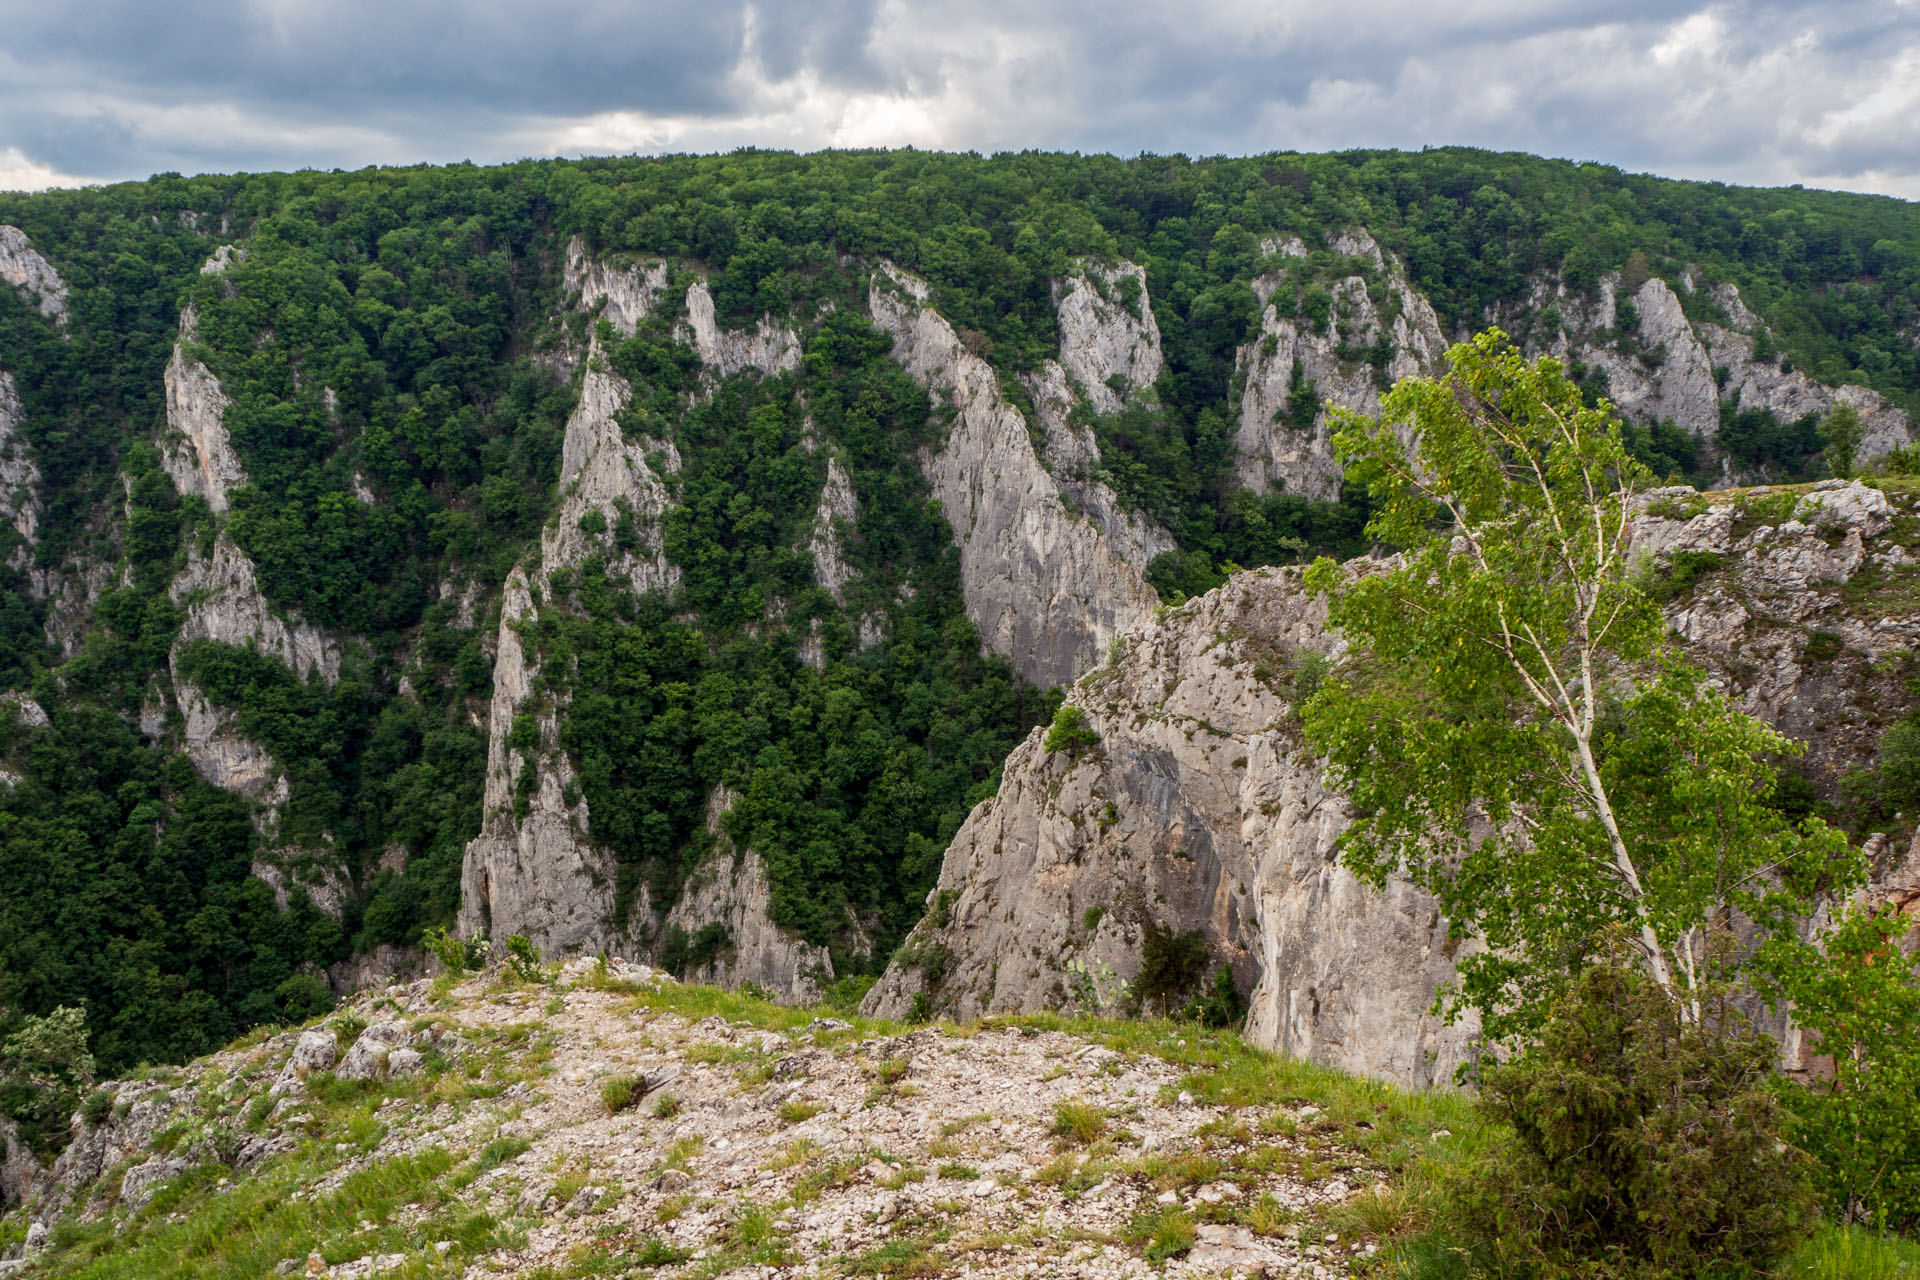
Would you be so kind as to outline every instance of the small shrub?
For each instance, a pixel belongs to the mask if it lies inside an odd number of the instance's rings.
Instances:
[[[114,1094],[106,1088],[98,1088],[88,1095],[81,1108],[81,1114],[89,1127],[98,1127],[113,1113]]]
[[[810,1101],[799,1100],[783,1103],[778,1109],[778,1116],[785,1124],[798,1124],[810,1119],[825,1109],[822,1104]]]
[[[1065,752],[1071,760],[1078,760],[1082,754],[1097,747],[1100,739],[1085,711],[1071,704],[1062,704],[1056,713],[1044,743],[1045,750],[1049,753]]]
[[[601,1088],[601,1100],[608,1114],[613,1115],[628,1109],[641,1101],[647,1091],[644,1076],[620,1076],[604,1082]]]
[[[1141,1249],[1147,1261],[1159,1265],[1191,1249],[1196,1239],[1195,1223],[1188,1212],[1176,1205],[1169,1205],[1138,1215],[1129,1223],[1126,1233],[1128,1241]]]
[[[1182,1014],[1183,1018],[1216,1028],[1238,1027],[1245,1017],[1247,1006],[1244,998],[1239,993],[1230,967],[1222,966],[1215,973],[1204,994],[1187,1005]]]
[[[1204,974],[1209,952],[1204,934],[1197,930],[1175,933],[1171,928],[1149,920],[1144,927],[1142,963],[1134,988],[1141,1002],[1164,1009],[1196,986]]]
[[[1710,1007],[1703,1025],[1687,1023],[1667,995],[1635,970],[1602,964],[1589,969],[1555,1008],[1538,1044],[1507,1064],[1482,1066],[1480,1108],[1513,1130],[1464,1170],[1459,1225],[1499,1274],[1561,1274],[1610,1278],[1727,1275],[1764,1271],[1793,1250],[1813,1219],[1805,1157],[1781,1142],[1780,1113],[1769,1081],[1777,1047],[1727,1007]]]
[[[1098,1140],[1105,1132],[1108,1120],[1107,1113],[1098,1106],[1077,1099],[1062,1102],[1057,1105],[1049,1133],[1066,1145],[1083,1146]]]
[[[476,1172],[485,1173],[530,1150],[532,1144],[526,1139],[514,1137],[498,1137],[487,1143],[475,1158]]]
[[[681,1103],[673,1093],[663,1093],[657,1099],[652,1109],[652,1114],[656,1119],[667,1120],[676,1117],[682,1109]]]
[[[1666,573],[1660,576],[1650,576],[1642,585],[1645,594],[1657,603],[1663,604],[1692,590],[1702,576],[1719,568],[1723,563],[1721,555],[1710,552],[1683,550],[1674,553]]]
[[[896,1057],[883,1060],[877,1067],[877,1075],[881,1083],[888,1085],[896,1084],[906,1076],[910,1066],[909,1059]]]
[[[484,969],[489,949],[485,938],[459,939],[443,926],[436,926],[425,931],[422,936],[422,944],[439,963],[444,972],[459,973]]]
[[[1811,631],[1803,648],[1803,656],[1811,661],[1826,662],[1839,656],[1843,649],[1843,643],[1841,637],[1835,633],[1821,630]]]
[[[507,939],[507,966],[514,977],[522,981],[539,983],[547,980],[540,951],[524,934],[514,934]]]

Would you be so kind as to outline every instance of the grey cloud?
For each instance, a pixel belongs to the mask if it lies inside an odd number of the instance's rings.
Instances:
[[[1460,143],[1606,161],[1637,169],[1750,182],[1869,182],[1920,195],[1920,158],[1911,140],[1920,10],[1884,0],[1832,4],[1754,0],[1681,9],[1661,0],[1468,0],[1447,6],[1404,0],[1356,0],[1339,6],[1265,0],[977,0],[824,0],[803,4],[740,0],[562,0],[533,9],[490,0],[184,0],[170,7],[128,0],[0,1],[10,41],[0,56],[0,142],[63,171],[118,178],[155,171],[507,158],[529,151],[905,142],[982,149],[1037,147],[1203,153]],[[1857,111],[1875,93],[1908,94],[1905,108]],[[1688,17],[1706,45],[1667,47]]]

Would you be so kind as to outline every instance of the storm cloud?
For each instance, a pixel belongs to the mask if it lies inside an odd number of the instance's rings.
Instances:
[[[1402,0],[1354,0],[1341,4],[1023,0],[832,0],[785,4],[715,0],[551,0],[536,6],[488,0],[69,0],[0,0],[0,188],[195,172],[641,152],[902,145],[986,151],[1027,148],[1200,154],[1462,144],[1600,161],[1664,174],[1762,184],[1793,183],[1920,196],[1920,2],[1707,5],[1470,0],[1446,6]]]

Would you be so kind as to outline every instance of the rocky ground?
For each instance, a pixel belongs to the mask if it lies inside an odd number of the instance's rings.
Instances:
[[[537,982],[493,974],[386,987],[303,1032],[283,1032],[183,1067],[114,1086],[22,1215],[35,1223],[20,1274],[408,1276],[933,1276],[1347,1275],[1367,1272],[1397,1210],[1370,1122],[1332,1116],[1282,1063],[1241,1047],[1234,1036],[1166,1025],[1019,1020],[914,1029],[827,1017],[669,981],[646,967],[580,961]],[[1365,1098],[1387,1092],[1347,1080]]]

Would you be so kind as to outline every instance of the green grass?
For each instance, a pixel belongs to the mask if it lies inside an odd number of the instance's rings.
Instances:
[[[1064,1145],[1085,1146],[1099,1139],[1106,1131],[1108,1116],[1102,1108],[1074,1098],[1057,1104],[1049,1132]]]
[[[1785,1273],[1789,1280],[1906,1280],[1920,1276],[1920,1243],[1881,1235],[1859,1227],[1838,1228],[1826,1227],[1818,1231],[1795,1255]]]
[[[283,1259],[319,1253],[331,1266],[373,1253],[409,1254],[407,1265],[388,1274],[402,1280],[461,1274],[468,1260],[511,1243],[490,1215],[463,1209],[454,1202],[452,1177],[460,1161],[443,1147],[375,1163],[348,1176],[332,1194],[298,1200],[292,1195],[319,1182],[336,1161],[313,1144],[297,1155],[218,1193],[211,1177],[182,1179],[128,1224],[63,1222],[55,1233],[58,1247],[43,1260],[38,1274],[92,1280],[250,1280],[270,1272]],[[443,1259],[431,1247],[438,1239],[455,1242]]]
[[[642,1099],[646,1091],[644,1075],[618,1076],[602,1083],[600,1094],[602,1103],[609,1115],[614,1115],[635,1105]]]

